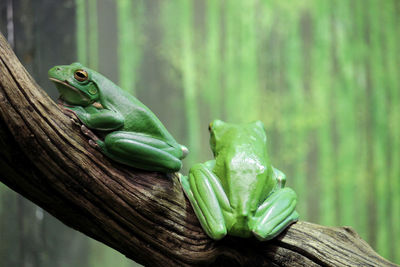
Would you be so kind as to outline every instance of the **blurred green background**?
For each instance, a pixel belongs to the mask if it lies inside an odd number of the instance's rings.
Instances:
[[[400,0],[306,0],[300,1],[254,0],[238,1],[232,0],[66,0],[62,1],[40,0],[0,0],[0,30],[8,39],[22,62],[38,82],[55,100],[57,92],[47,79],[47,70],[54,65],[70,63],[77,60],[99,71],[135,95],[155,112],[179,142],[188,146],[192,152],[185,161],[184,174],[194,162],[205,161],[211,157],[208,142],[208,123],[217,118],[233,122],[246,122],[259,119],[265,123],[269,140],[269,150],[274,166],[286,173],[289,186],[295,189],[299,196],[298,209],[302,220],[333,226],[351,225],[381,256],[400,264],[400,123]],[[65,226],[42,210],[0,184],[0,266],[134,266],[133,261]]]

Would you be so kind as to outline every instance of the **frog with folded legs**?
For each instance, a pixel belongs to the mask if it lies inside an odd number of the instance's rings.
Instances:
[[[267,143],[264,125],[259,121],[247,124],[233,124],[215,120],[210,126],[210,145],[215,158],[204,163],[196,164],[190,169],[189,176],[180,176],[183,188],[192,205],[197,216],[205,232],[212,238],[217,240],[222,238],[227,234],[240,237],[249,237],[253,235],[261,240],[270,240],[279,234],[290,224],[298,220],[298,214],[295,209],[297,200],[296,193],[288,187],[284,187],[286,179],[283,173],[271,165],[266,148]]]
[[[118,162],[144,170],[166,172],[175,172],[180,170],[182,165],[181,161],[189,151],[185,146],[178,144],[152,111],[137,99],[120,88],[101,74],[78,63],[74,63],[70,65],[55,66],[48,71],[49,77],[55,83],[60,95],[60,100],[66,112],[76,116],[83,124],[82,128],[85,133],[92,138],[90,141],[92,145],[98,148],[108,157]],[[99,139],[97,135],[103,136],[105,140]],[[97,131],[95,135],[91,130]]]

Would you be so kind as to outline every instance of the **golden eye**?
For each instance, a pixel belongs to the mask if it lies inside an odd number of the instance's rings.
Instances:
[[[74,77],[77,81],[82,82],[87,80],[88,78],[88,73],[84,70],[79,69],[81,70],[76,70],[74,74]]]
[[[210,123],[208,127],[208,130],[211,131],[212,127],[212,123]]]

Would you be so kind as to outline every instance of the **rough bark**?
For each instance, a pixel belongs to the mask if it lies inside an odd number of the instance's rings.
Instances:
[[[149,266],[230,265],[285,266],[396,266],[377,255],[350,227],[325,227],[301,221],[291,226],[271,242],[259,242],[254,239],[241,239],[228,237],[216,243],[205,235],[181,189],[177,176],[137,170],[110,161],[89,145],[86,138],[80,131],[80,126],[69,119],[35,82],[20,63],[0,33],[0,146],[0,179],[3,183],[40,206],[69,226],[119,251],[135,261]]]

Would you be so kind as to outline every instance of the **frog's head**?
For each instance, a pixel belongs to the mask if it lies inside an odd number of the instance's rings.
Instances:
[[[264,124],[260,121],[255,121],[250,123],[238,124],[224,122],[220,120],[215,120],[209,124],[210,138],[210,146],[214,156],[221,150],[225,147],[234,146],[238,146],[242,144],[250,144],[257,145],[266,143],[266,137]]]
[[[210,133],[210,147],[215,157],[217,155],[221,148],[233,142],[232,138],[229,137],[229,133],[232,127],[234,127],[234,124],[229,123],[219,120],[215,120],[210,123],[208,128]]]
[[[223,121],[219,120],[214,120],[209,124],[208,128],[210,135],[210,147],[215,157],[216,146],[217,142],[217,135],[216,133],[220,131],[225,123]]]
[[[99,97],[99,90],[97,84],[91,79],[92,71],[79,63],[74,63],[70,65],[62,65],[51,68],[48,72],[49,79],[55,83],[58,90],[60,94],[60,99],[71,105],[87,106],[91,104],[96,101]]]

